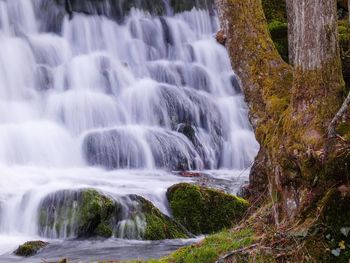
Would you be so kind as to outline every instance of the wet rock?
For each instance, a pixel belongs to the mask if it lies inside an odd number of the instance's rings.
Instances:
[[[74,17],[74,14],[79,13],[89,15],[102,15],[115,20],[119,22],[123,21],[124,17],[129,14],[132,8],[136,8],[142,10],[151,14],[161,16],[167,14],[167,7],[164,0],[87,0],[83,1],[79,0],[40,0],[38,10],[43,11],[37,14],[46,23],[42,22],[42,28],[51,32],[59,33],[62,29],[62,22],[66,14],[70,20]],[[207,9],[212,12],[214,12],[214,5],[212,0],[201,1],[187,0],[182,0],[180,1],[171,1],[170,6],[175,12],[180,12],[190,10],[194,7],[202,9]]]
[[[185,124],[180,124],[178,129],[178,133],[179,132],[183,134],[191,141],[194,146],[198,145],[199,143],[196,137],[196,133],[195,129],[191,124],[187,123]]]
[[[222,230],[222,229],[231,227],[240,221],[248,208],[249,203],[243,199],[211,189],[194,185],[183,183],[172,186],[167,190],[167,195],[174,218],[194,234],[207,234]]]
[[[111,198],[101,194],[95,190],[87,189],[88,190],[68,191],[61,191],[51,194],[44,199],[40,205],[39,212],[39,231],[40,235],[51,238],[82,237],[98,236],[107,237],[112,236],[112,229],[111,224],[114,220],[114,216],[117,212],[119,208]]]
[[[49,243],[41,241],[29,241],[25,243],[17,248],[17,249],[14,253],[18,256],[22,256],[27,257],[32,256],[38,253],[38,251],[49,245]]]
[[[160,168],[163,167],[168,169],[172,171],[182,171],[189,170],[198,169],[201,165],[200,157],[193,146],[191,144],[184,136],[177,134],[179,133],[165,131],[161,132],[156,131],[152,131],[147,134],[147,141],[149,142],[156,166]]]
[[[222,30],[221,30],[217,32],[216,37],[217,42],[222,45],[225,46],[227,38],[227,37],[224,31]]]
[[[148,152],[150,149],[156,167],[179,171],[195,169],[197,168],[196,160],[200,159],[199,155],[189,141],[183,136],[175,132],[157,129],[146,129],[144,133],[144,137],[140,140],[139,133],[134,134],[130,131],[121,129],[89,133],[84,139],[83,144],[84,154],[87,161],[90,165],[96,165],[105,167],[109,169],[130,168],[145,168],[147,164],[146,160]],[[142,143],[142,139],[146,141],[146,146]]]
[[[40,91],[46,91],[53,88],[53,85],[54,79],[52,71],[49,67],[43,66],[38,66],[36,70],[36,89]]]
[[[63,20],[66,13],[64,6],[58,4],[57,0],[43,0],[39,2],[39,7],[36,15],[40,19],[41,23],[41,30],[49,32],[57,33],[57,34],[61,33],[62,29]]]
[[[140,239],[147,240],[159,240],[168,239],[187,238],[191,236],[187,230],[180,224],[175,221],[169,217],[161,213],[151,202],[140,196],[134,195],[130,195],[126,198],[128,198],[134,202],[134,205],[129,207],[129,213],[128,220],[133,222],[138,221],[143,221],[144,223],[143,227],[140,231]]]
[[[211,93],[214,86],[214,84],[211,80],[209,73],[206,68],[200,65],[195,64],[189,65],[178,64],[176,70],[179,75],[181,79],[181,85],[184,86],[192,87],[198,91],[204,91],[210,93]],[[194,50],[189,47],[189,53],[191,54]],[[200,93],[195,95],[200,96]],[[193,53],[191,56],[194,57]]]
[[[108,130],[110,131],[94,132],[87,134],[83,142],[84,157],[90,165],[97,166],[102,166],[108,169],[135,168],[143,168],[146,164],[146,157],[143,151],[142,146],[138,139],[127,131],[121,130]]]
[[[231,83],[233,88],[235,92],[236,93],[238,94],[242,94],[241,84],[240,84],[238,79],[236,75],[232,75],[230,78]]]
[[[194,0],[171,0],[170,3],[175,12],[181,12],[190,10],[195,7],[196,8],[202,9],[206,9],[212,12],[214,11],[214,1],[212,0],[204,0],[200,1]]]
[[[179,176],[183,177],[191,178],[196,177],[201,177],[202,175],[202,174],[197,172],[183,171],[185,172],[181,172],[177,175],[181,175]]]
[[[157,240],[181,238],[187,238],[191,235],[183,226],[164,214],[149,201],[140,196],[134,195],[127,195],[114,200],[92,189],[68,191],[60,191],[52,194],[45,198],[40,206],[39,232],[43,236],[53,238],[81,238],[98,237],[109,238],[113,236],[126,239],[153,240]]]

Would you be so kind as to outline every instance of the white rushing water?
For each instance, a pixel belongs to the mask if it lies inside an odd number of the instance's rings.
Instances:
[[[0,252],[6,252],[10,249],[9,244],[21,242],[38,236],[38,208],[43,199],[50,194],[60,190],[94,188],[116,198],[128,194],[139,194],[150,200],[167,215],[168,213],[165,197],[166,188],[178,182],[189,180],[173,175],[172,170],[198,170],[215,171],[215,177],[220,176],[220,169],[231,180],[250,167],[259,147],[251,130],[244,101],[224,47],[218,44],[213,36],[218,28],[217,18],[202,10],[195,10],[165,17],[156,17],[134,8],[123,21],[117,22],[104,16],[75,14],[71,20],[66,16],[62,19],[61,30],[49,30],[44,27],[49,23],[42,14],[41,0],[0,0],[0,247]]]

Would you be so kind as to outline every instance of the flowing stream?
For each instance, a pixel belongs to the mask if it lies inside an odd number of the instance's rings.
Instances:
[[[17,259],[10,254],[21,243],[34,239],[51,240],[56,246],[37,258],[59,258],[60,254],[80,256],[84,258],[144,258],[160,256],[189,242],[184,240],[174,241],[150,242],[123,240],[118,236],[106,241],[73,241],[68,234],[53,235],[40,233],[38,227],[38,208],[47,195],[63,190],[93,188],[114,198],[132,194],[138,194],[148,199],[164,213],[170,215],[165,194],[167,187],[182,181],[194,181],[198,179],[178,177],[174,171],[191,170],[200,170],[213,185],[235,193],[246,179],[249,168],[259,148],[247,118],[247,111],[237,78],[233,72],[225,48],[217,43],[214,36],[218,29],[218,20],[213,10],[199,9],[175,13],[168,1],[164,0],[165,15],[154,15],[134,7],[116,18],[115,12],[108,4],[103,7],[103,12],[90,13],[76,12],[72,15],[64,13],[62,7],[49,0],[0,0],[0,255],[0,261],[7,262]]]

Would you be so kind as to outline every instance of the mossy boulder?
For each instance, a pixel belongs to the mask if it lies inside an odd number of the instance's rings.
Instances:
[[[113,217],[117,213],[118,205],[110,198],[92,189],[86,189],[88,190],[70,191],[60,191],[52,194],[45,198],[41,204],[39,210],[39,230],[41,235],[52,238],[77,237],[88,237],[93,236],[112,237],[112,229],[111,225],[113,221]]]
[[[131,195],[127,197],[134,201],[136,205],[128,212],[133,216],[129,219],[134,220],[137,218],[142,218],[144,221],[144,227],[141,233],[141,238],[144,240],[160,240],[169,239],[186,238],[190,237],[189,232],[180,224],[175,221],[169,217],[161,213],[161,211],[154,206],[151,202],[140,196],[135,195]]]
[[[174,218],[194,234],[206,234],[216,232],[232,226],[240,221],[248,209],[249,203],[243,199],[216,190],[185,183],[181,183],[168,188],[167,195]]]
[[[52,194],[46,197],[41,204],[39,210],[39,229],[40,235],[51,238],[64,238],[71,237],[75,238],[98,237],[108,238],[114,236],[127,239],[158,240],[181,238],[187,238],[191,235],[184,227],[169,217],[163,214],[149,201],[140,196],[134,195],[129,195],[118,198],[115,200],[92,189],[84,189],[86,190],[66,191],[60,191]]]
[[[22,256],[27,257],[32,256],[38,253],[38,251],[42,249],[48,245],[49,243],[41,241],[29,241],[21,245],[20,245],[14,253],[18,256]]]

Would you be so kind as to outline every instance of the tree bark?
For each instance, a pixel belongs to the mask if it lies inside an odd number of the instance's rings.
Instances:
[[[337,34],[337,10],[336,1],[322,0],[287,0],[288,11],[293,20],[290,24],[289,28],[290,40],[289,44],[293,49],[294,83],[292,93],[292,111],[293,117],[296,127],[305,127],[302,136],[303,142],[314,145],[313,139],[321,142],[324,135],[324,129],[329,123],[341,105],[342,97],[342,91],[344,87]]]
[[[337,135],[336,129],[338,125],[342,120],[345,117],[350,117],[346,115],[349,115],[350,99],[350,94],[349,92],[341,107],[337,113],[332,120],[328,128],[328,138],[331,139],[336,137]],[[350,10],[350,0],[348,0],[347,5],[348,5],[348,10]],[[347,1],[343,1],[343,5],[347,4],[345,3]],[[350,24],[350,14],[348,17],[348,18]]]
[[[250,119],[253,125],[257,139],[262,147],[251,172],[251,188],[255,197],[263,191],[277,198],[277,223],[282,219],[293,221],[309,208],[314,199],[322,198],[326,185],[331,185],[336,180],[340,181],[344,178],[332,165],[342,165],[346,161],[338,156],[339,142],[328,138],[328,127],[341,106],[344,84],[338,45],[336,0],[287,0],[290,48],[292,67],[284,62],[278,54],[270,37],[260,0],[216,0],[223,29],[227,36],[226,44],[231,60],[233,68],[241,79],[245,96],[250,110]]]

